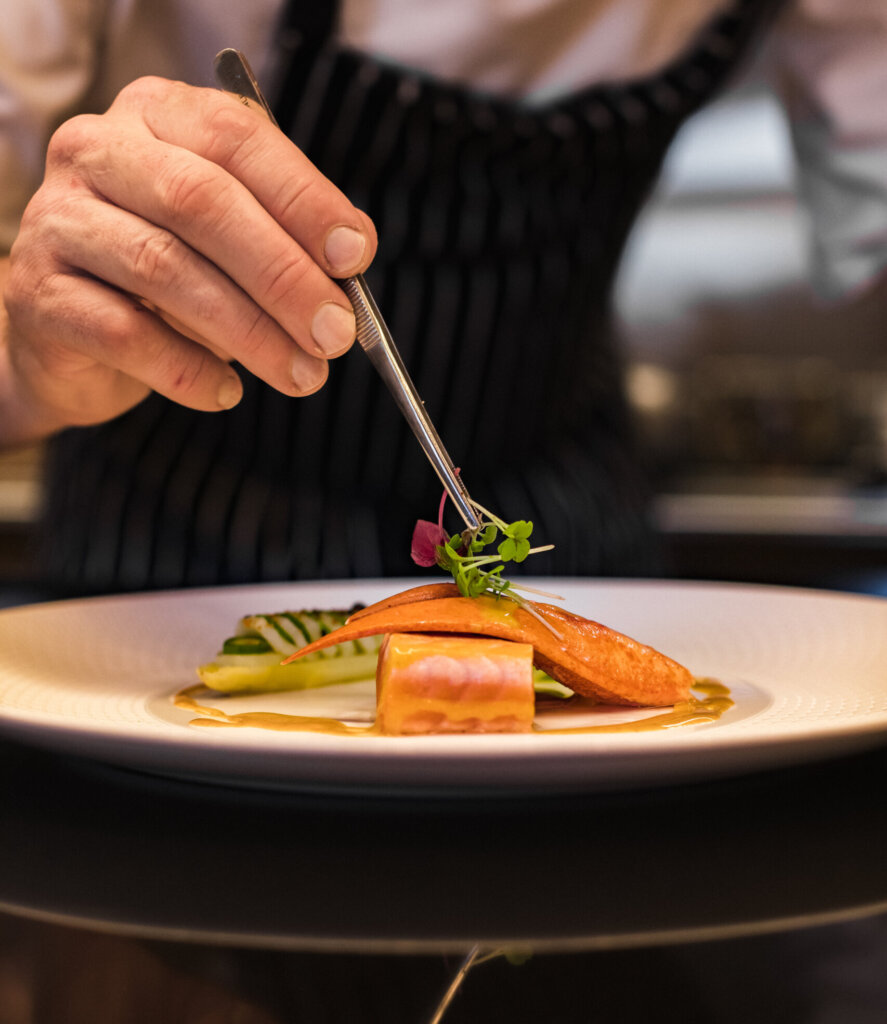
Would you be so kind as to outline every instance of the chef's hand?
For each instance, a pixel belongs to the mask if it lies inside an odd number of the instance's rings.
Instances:
[[[6,270],[6,362],[0,372],[0,400],[7,418],[18,415],[21,435],[40,436],[65,426],[102,422],[134,406],[152,389],[190,408],[212,411],[232,407],[241,396],[241,382],[229,363],[235,361],[285,394],[297,396],[317,391],[327,378],[327,359],[344,353],[355,338],[355,321],[349,301],[332,279],[364,271],[376,252],[373,224],[272,124],[222,92],[149,77],[126,87],[103,116],[78,116],[61,126],[50,143],[44,182],[28,206]]]

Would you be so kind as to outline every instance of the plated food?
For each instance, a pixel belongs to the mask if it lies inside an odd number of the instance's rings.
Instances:
[[[653,786],[802,762],[884,743],[887,707],[883,665],[887,664],[887,602],[881,599],[778,588],[692,582],[523,577],[529,584],[561,594],[560,606],[603,623],[676,659],[696,675],[691,702],[657,709],[598,704],[534,675],[536,692],[533,732],[477,735],[384,736],[376,728],[375,678],[297,690],[225,694],[201,685],[194,667],[210,660],[246,612],[294,609],[350,609],[358,602],[372,603],[422,580],[364,579],[252,585],[55,602],[0,613],[0,734],[151,771],[282,787],[388,787],[455,792],[479,786],[511,791],[552,786],[598,791],[631,785]],[[717,719],[719,704],[726,699],[735,703]],[[197,684],[190,697],[175,695]]]
[[[215,661],[198,669],[205,690],[191,688],[178,696],[179,705],[197,713],[199,725],[237,725],[356,734],[405,735],[539,731],[536,713],[539,700],[578,701],[585,712],[591,704],[670,709],[658,718],[659,727],[716,719],[731,703],[724,687],[696,680],[688,669],[657,650],[594,621],[547,604],[534,603],[532,610],[503,596],[463,597],[455,584],[434,584],[406,590],[349,614],[339,611],[288,612],[242,618],[238,635],[227,640]],[[212,700],[212,690],[230,695],[331,685],[376,677],[376,717],[369,727],[290,715],[242,716],[232,706]],[[652,728],[658,719],[643,718],[636,728]]]
[[[674,709],[652,721],[662,727],[716,718],[732,704],[724,688],[712,683],[697,683],[687,668],[653,648],[601,624],[550,604],[527,599],[519,591],[554,597],[503,578],[504,566],[546,548],[531,548],[532,523],[521,520],[509,524],[476,504],[481,526],[450,537],[443,528],[444,495],[437,523],[419,521],[412,538],[412,556],[417,565],[442,567],[454,581],[413,587],[351,612],[306,610],[242,618],[238,635],[227,640],[215,661],[197,670],[207,690],[230,694],[316,687],[374,676],[376,683],[375,719],[365,728],[317,717],[233,712],[204,702],[205,695],[192,688],[177,695],[176,704],[200,714],[195,724],[252,726],[394,736],[472,733],[516,733],[536,731],[536,691],[611,706]],[[495,544],[495,554],[484,551]]]

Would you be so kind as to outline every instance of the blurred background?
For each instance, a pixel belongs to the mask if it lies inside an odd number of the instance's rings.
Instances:
[[[687,125],[672,150],[658,190],[633,234],[617,291],[620,327],[627,348],[629,388],[657,492],[656,515],[667,546],[670,573],[684,577],[772,582],[882,592],[887,571],[887,363],[885,356],[887,288],[830,307],[816,297],[808,283],[808,227],[794,188],[794,157],[781,106],[754,74]]]
[[[887,577],[887,364],[884,342],[887,288],[836,307],[819,302],[807,283],[807,225],[794,191],[793,155],[781,107],[754,73],[689,123],[674,144],[659,187],[633,233],[620,278],[617,300],[631,398],[657,494],[656,514],[667,552],[670,575],[824,586],[880,592]],[[0,458],[0,585],[28,584],[30,527],[40,500],[40,447]]]

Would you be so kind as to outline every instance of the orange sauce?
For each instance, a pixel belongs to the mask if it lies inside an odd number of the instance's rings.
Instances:
[[[378,736],[382,734],[375,724],[366,726],[350,725],[335,718],[304,716],[267,712],[230,713],[217,706],[221,702],[227,703],[237,698],[221,695],[200,684],[184,688],[172,698],[175,706],[198,716],[190,724],[201,727],[249,727],[277,731],[308,732],[342,736]],[[545,728],[536,723],[533,727],[533,733],[551,735],[655,731],[716,721],[734,704],[727,687],[720,683],[708,679],[695,682],[694,691],[699,695],[650,717],[622,723]],[[562,706],[569,707],[568,700]]]
[[[555,735],[590,733],[608,733],[654,731],[715,721],[734,705],[727,687],[712,680],[697,680],[693,688],[700,696],[676,704],[670,709],[659,714],[638,720],[619,723],[590,726],[545,728],[534,724],[534,732]]]

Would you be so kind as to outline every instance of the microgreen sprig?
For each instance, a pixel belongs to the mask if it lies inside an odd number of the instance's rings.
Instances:
[[[475,510],[484,517],[478,529],[468,529],[449,538],[447,542],[438,547],[436,562],[442,569],[451,573],[461,593],[468,597],[476,597],[487,591],[500,595],[515,588],[515,584],[503,578],[505,566],[508,562],[522,563],[529,555],[552,549],[553,545],[531,547],[529,539],[533,529],[533,523],[521,519],[509,524],[480,505],[475,504]],[[496,544],[495,554],[485,550]]]
[[[522,590],[555,599],[559,597],[503,578],[504,567],[508,562],[522,563],[529,555],[551,550],[554,545],[530,546],[533,522],[521,520],[508,523],[479,504],[472,502],[474,509],[482,518],[478,527],[450,535],[444,530],[442,521],[446,494],[440,504],[438,522],[419,521],[414,532],[412,552],[413,560],[424,566],[436,565],[451,574],[461,594],[467,597],[477,597],[485,593],[501,596],[507,592],[511,598],[521,604],[527,604],[513,591]],[[484,550],[496,544],[495,553]]]

